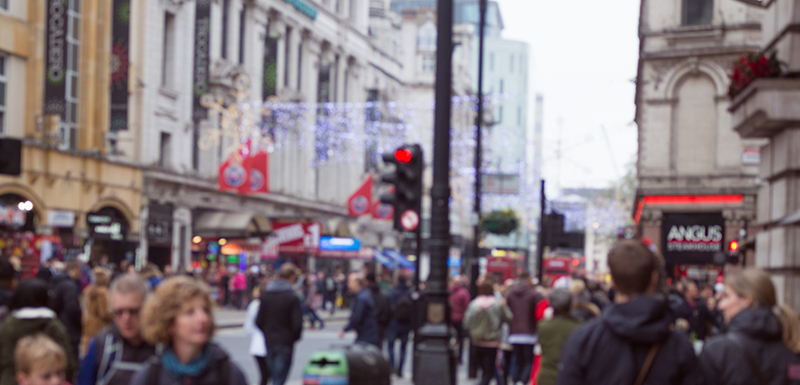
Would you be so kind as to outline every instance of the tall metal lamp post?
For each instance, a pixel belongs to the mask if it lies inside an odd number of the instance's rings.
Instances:
[[[450,129],[452,91],[452,54],[453,0],[438,0],[437,24],[438,24],[435,102],[433,173],[433,185],[431,191],[431,237],[429,241],[430,249],[430,273],[425,289],[424,302],[425,322],[419,329],[420,338],[415,350],[415,377],[417,385],[452,385],[456,384],[454,355],[450,345],[451,336],[449,327],[450,311],[448,302],[447,271],[447,260],[451,244],[449,214]]]

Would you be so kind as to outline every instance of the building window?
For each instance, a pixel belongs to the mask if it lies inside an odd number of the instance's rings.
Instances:
[[[290,63],[289,65],[290,49],[292,41],[291,37],[292,33],[292,28],[287,26],[285,35],[284,70],[284,86],[287,87],[289,86],[289,76],[290,74],[289,69]]]
[[[435,71],[436,60],[435,56],[426,55],[421,59],[423,60],[422,65],[422,69],[423,73],[434,73]]]
[[[503,120],[503,106],[499,106],[498,111],[498,118],[496,123],[500,124]]]
[[[171,86],[174,78],[174,67],[176,47],[175,46],[175,15],[168,12],[165,13],[164,22],[163,48],[162,55],[162,86]]]
[[[246,25],[246,7],[243,6],[240,12],[239,25],[239,63],[243,64],[245,60],[245,47]]]
[[[366,123],[365,130],[366,135],[365,144],[365,171],[369,172],[378,168],[378,139],[381,116],[380,108],[378,103],[379,99],[379,90],[368,90],[367,103],[367,107],[365,111],[365,119]]]
[[[7,58],[4,56],[0,56],[0,137],[5,133],[6,92],[7,86]]]
[[[222,0],[222,23],[221,50],[221,58],[227,58],[228,34],[228,23],[229,13],[228,15],[230,5],[229,4],[229,0]]]
[[[509,72],[512,73],[514,72],[515,57],[513,54],[510,56],[509,65]]]
[[[80,59],[80,0],[69,0],[67,16],[68,16],[67,47],[66,94],[65,96],[66,109],[62,117],[62,125],[60,131],[62,149],[77,149],[77,131],[79,119],[79,73],[80,69],[79,65]]]
[[[264,76],[263,80],[262,95],[263,98],[277,94],[277,52],[278,40],[267,35],[265,38],[263,65],[263,70]],[[268,32],[270,30],[268,25],[267,30]]]
[[[504,83],[503,79],[500,79],[499,88],[499,93],[502,94],[504,93]]]
[[[301,39],[299,44],[298,45],[297,50],[298,48],[298,56],[297,79],[297,89],[300,90],[302,85],[303,71],[303,47],[304,43],[302,39]]]
[[[708,25],[712,23],[713,9],[713,0],[683,0],[683,15],[682,24],[686,26]]]
[[[159,152],[159,166],[163,168],[168,168],[170,161],[170,157],[171,135],[168,133],[162,132],[161,134]]]

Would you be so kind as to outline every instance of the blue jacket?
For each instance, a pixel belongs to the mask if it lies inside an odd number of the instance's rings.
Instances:
[[[379,337],[375,302],[371,291],[365,287],[357,294],[353,298],[351,302],[352,306],[352,312],[349,322],[344,330],[347,331],[356,331],[357,335],[355,342],[363,342],[377,345]]]

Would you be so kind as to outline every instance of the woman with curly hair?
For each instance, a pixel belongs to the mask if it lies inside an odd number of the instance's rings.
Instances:
[[[105,268],[97,266],[91,271],[95,281],[84,290],[84,311],[82,322],[83,326],[83,330],[80,349],[81,355],[85,355],[89,343],[102,329],[111,324],[113,320],[109,302],[108,288],[110,284],[111,275]]]
[[[153,358],[135,374],[129,385],[178,385],[188,383],[196,385],[214,384],[247,385],[244,374],[223,349],[211,342],[215,327],[212,312],[213,307],[208,287],[203,283],[185,276],[178,276],[163,281],[145,303],[142,314],[142,335],[151,344],[162,344],[165,348],[162,356]]]

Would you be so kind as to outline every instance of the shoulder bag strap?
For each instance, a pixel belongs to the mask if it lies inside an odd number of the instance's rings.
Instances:
[[[732,333],[728,333],[728,338],[734,342],[740,349],[742,351],[758,381],[759,385],[767,385],[769,384],[755,359],[749,352],[741,339],[738,335]]]
[[[663,342],[657,342],[650,349],[643,366],[640,371],[635,381],[635,385],[642,385],[650,369],[661,346]]]

